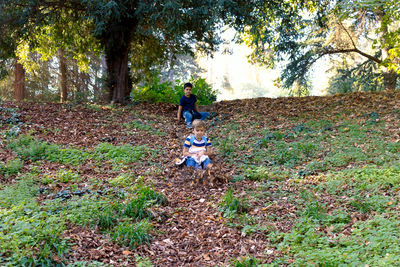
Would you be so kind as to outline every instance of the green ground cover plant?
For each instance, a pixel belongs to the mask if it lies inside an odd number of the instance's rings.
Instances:
[[[155,127],[156,123],[152,121],[148,120],[147,121],[137,120],[133,120],[133,121],[126,123],[124,123],[124,127],[125,127],[128,129],[137,129],[157,135],[162,136],[164,136],[166,133],[160,130]]]
[[[61,148],[60,146],[37,140],[31,136],[27,135],[22,135],[18,137],[10,140],[7,147],[14,151],[20,159],[33,161],[44,160],[65,164],[72,166],[77,166],[90,159],[93,159],[99,162],[104,161],[110,161],[116,166],[132,163],[136,162],[141,159],[146,155],[153,155],[157,151],[152,151],[146,146],[135,146],[128,144],[118,146],[108,143],[101,143],[96,146],[93,151],[73,148]]]
[[[234,193],[233,189],[229,189],[224,196],[220,204],[220,208],[223,213],[223,216],[227,218],[234,218],[236,215],[241,214],[245,212],[249,209],[249,205],[245,199],[241,199],[235,196]]]
[[[68,251],[69,246],[67,241],[62,239],[62,234],[65,228],[65,221],[56,214],[48,213],[44,208],[39,205],[35,199],[39,192],[37,184],[31,175],[27,175],[17,183],[0,191],[0,221],[2,226],[0,233],[0,263],[5,264],[10,264],[16,266],[51,266],[55,264],[54,257],[63,258]]]
[[[5,175],[7,177],[11,175],[17,175],[23,166],[24,164],[23,160],[19,159],[14,159],[10,160],[5,164],[0,163],[0,173],[1,175]]]
[[[280,240],[277,247],[283,251],[290,251],[291,261],[287,258],[276,260],[276,263],[286,264],[290,262],[295,265],[321,265],[325,266],[352,265],[362,265],[367,264],[371,266],[380,266],[384,265],[391,266],[398,265],[400,261],[399,247],[400,237],[398,217],[394,216],[388,218],[378,215],[369,220],[355,223],[352,227],[352,231],[351,235],[331,235],[327,236],[317,231],[319,226],[309,220],[299,222],[290,233],[286,233],[274,236],[275,240]]]

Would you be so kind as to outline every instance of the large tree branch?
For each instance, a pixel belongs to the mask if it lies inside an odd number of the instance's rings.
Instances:
[[[382,60],[378,58],[368,54],[362,51],[355,47],[354,48],[348,49],[336,49],[330,50],[326,49],[322,52],[320,57],[325,56],[323,55],[338,54],[349,53],[354,52],[359,54],[367,58],[372,61],[377,62],[375,63],[381,64],[382,62]]]
[[[339,24],[343,29],[346,33],[352,44],[355,49],[356,47],[356,45],[352,37],[348,31],[346,27],[345,28],[341,21],[339,21]]]

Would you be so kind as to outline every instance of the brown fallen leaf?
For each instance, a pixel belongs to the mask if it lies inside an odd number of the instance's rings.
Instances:
[[[208,254],[204,254],[202,255],[204,259],[204,260],[208,261],[211,260]]]
[[[128,255],[132,254],[132,252],[127,250],[125,250],[121,253],[124,255]]]

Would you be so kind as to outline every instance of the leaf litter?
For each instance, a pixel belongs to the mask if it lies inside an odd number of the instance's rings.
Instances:
[[[72,262],[79,260],[94,260],[117,266],[129,266],[134,264],[134,255],[148,258],[157,266],[228,266],[232,259],[252,255],[268,264],[281,253],[269,247],[266,234],[259,233],[244,235],[239,228],[229,226],[227,219],[223,217],[218,204],[229,188],[234,188],[239,195],[258,190],[259,183],[253,181],[243,180],[232,183],[233,176],[241,171],[238,166],[226,162],[223,155],[217,154],[214,159],[217,166],[211,174],[217,182],[211,186],[198,183],[190,170],[173,166],[174,159],[181,156],[182,146],[185,137],[192,132],[186,129],[183,123],[176,123],[176,105],[166,104],[138,104],[127,107],[93,109],[86,106],[81,106],[44,103],[19,103],[3,102],[2,106],[8,108],[17,108],[22,122],[21,131],[38,139],[67,147],[92,149],[100,143],[107,142],[117,145],[128,144],[145,145],[160,151],[159,160],[161,172],[145,178],[167,197],[169,205],[159,208],[164,217],[154,222],[156,231],[149,244],[143,244],[134,249],[119,246],[97,230],[73,225],[69,225],[63,236],[74,244],[68,259]],[[218,115],[209,122],[211,139],[224,131],[226,125],[233,122],[240,123],[240,130],[250,138],[260,134],[253,132],[255,122],[260,129],[267,128],[271,130],[293,127],[300,122],[312,119],[329,119],[337,115],[344,114],[350,118],[365,122],[365,114],[379,112],[379,120],[385,122],[385,129],[393,142],[399,142],[400,92],[360,93],[323,97],[283,98],[274,99],[264,98],[243,100],[223,101],[214,104],[212,108]],[[292,199],[274,193],[267,199],[251,199],[250,215],[257,217],[260,222],[267,222],[272,215],[279,219],[268,223],[280,231],[287,232],[291,230],[298,213],[298,208]],[[107,163],[103,164],[101,171],[97,170],[89,160],[73,169],[82,176],[81,186],[88,183],[94,178],[106,181],[115,177],[120,172]],[[161,136],[148,130],[138,129],[128,129],[123,125],[139,119],[143,122],[151,121],[156,123],[154,127],[166,135]],[[277,182],[276,187],[268,190],[285,190],[298,197],[298,185],[294,185],[289,180]],[[39,168],[52,175],[64,166],[44,161]],[[355,221],[368,219],[368,215],[354,212],[350,223],[344,228],[343,233],[348,232]],[[142,175],[150,166],[143,164],[127,169],[138,176]],[[4,162],[15,156],[3,145],[0,150],[0,157]],[[312,175],[301,186],[320,183]],[[320,196],[327,203],[335,203],[335,199],[329,194]],[[13,177],[7,179],[3,177],[1,183],[6,185],[13,182]],[[333,137],[340,125],[336,125],[331,128]],[[66,185],[58,185],[58,191],[63,190]],[[320,230],[330,232],[330,228]],[[7,129],[2,124],[2,130]]]

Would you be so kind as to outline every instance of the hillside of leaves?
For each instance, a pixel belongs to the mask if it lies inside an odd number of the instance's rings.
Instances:
[[[183,140],[191,131],[185,128],[184,123],[175,121],[177,106],[169,104],[136,104],[128,106],[110,106],[43,103],[0,103],[0,266],[248,266],[361,265],[376,266],[400,264],[400,161],[400,91],[373,93],[356,93],[322,97],[285,98],[264,98],[218,102],[208,108],[213,116],[207,121],[208,133],[216,154],[212,157],[215,167],[210,173],[204,174],[174,165],[174,159],[181,156]]]

